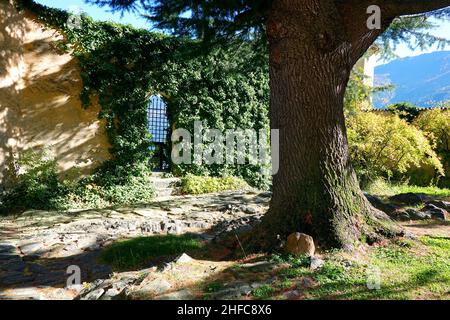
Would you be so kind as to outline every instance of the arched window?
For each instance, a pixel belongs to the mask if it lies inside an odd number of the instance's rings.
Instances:
[[[160,95],[154,95],[150,98],[148,116],[148,120],[149,130],[152,135],[152,142],[157,143],[167,143],[169,130],[169,122],[167,112],[167,106],[166,104]]]
[[[149,131],[152,136],[151,141],[153,144],[151,148],[154,153],[152,163],[156,170],[166,170],[169,168],[168,153],[168,138],[170,127],[167,110],[167,106],[163,99],[160,95],[154,95],[150,98],[148,112],[148,121]]]

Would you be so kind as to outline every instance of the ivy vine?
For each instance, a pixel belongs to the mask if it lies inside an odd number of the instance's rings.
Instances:
[[[98,99],[101,109],[98,118],[106,120],[106,126],[110,142],[112,159],[104,164],[99,170],[105,172],[119,180],[140,172],[144,164],[149,164],[151,140],[147,123],[148,102],[151,95],[161,93],[168,106],[170,121],[174,126],[193,130],[194,121],[201,120],[206,127],[222,129],[243,128],[268,129],[268,107],[269,101],[268,68],[265,56],[254,57],[251,43],[237,43],[226,49],[217,48],[206,51],[200,50],[199,44],[192,40],[172,37],[164,34],[110,22],[99,22],[84,14],[75,17],[78,23],[74,26],[67,23],[72,18],[70,13],[38,4],[31,0],[20,0],[19,7],[33,13],[37,19],[48,27],[60,30],[65,39],[55,45],[62,50],[69,52],[78,59],[83,83],[81,98],[85,107],[89,107],[93,99]],[[240,176],[254,186],[263,187],[268,185],[268,174],[262,172],[258,165],[196,165],[171,166],[176,174],[190,173],[215,176],[226,175]]]

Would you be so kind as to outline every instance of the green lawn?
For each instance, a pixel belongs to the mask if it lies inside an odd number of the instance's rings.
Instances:
[[[394,184],[388,183],[384,181],[376,181],[366,190],[368,193],[373,194],[380,196],[384,196],[389,197],[397,194],[408,193],[422,193],[427,195],[431,197],[445,198],[450,197],[450,188],[439,188],[435,186],[422,187],[404,184]]]
[[[135,270],[147,267],[153,263],[169,259],[179,254],[200,250],[204,245],[198,237],[188,234],[183,235],[165,235],[159,236],[143,237],[127,240],[118,241],[105,249],[100,256],[100,262],[111,265],[115,271]]]
[[[319,272],[311,272],[305,259],[284,258],[291,266],[280,271],[278,275],[278,281],[269,288],[264,288],[254,292],[254,297],[258,299],[283,299],[283,293],[289,288],[295,287],[299,288],[299,280],[303,277],[310,277],[317,285],[313,288],[308,289],[300,288],[306,299],[450,299],[450,238],[436,237],[423,237],[418,241],[402,241],[383,247],[377,247],[369,248],[369,253],[362,259],[352,260],[340,251],[331,252],[327,254],[325,265]],[[376,279],[379,279],[379,291],[376,285]],[[368,283],[373,289],[368,289]]]

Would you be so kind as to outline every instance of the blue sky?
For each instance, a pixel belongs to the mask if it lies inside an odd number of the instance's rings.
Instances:
[[[85,4],[83,0],[70,0],[66,1],[46,0],[37,0],[35,1],[48,6],[74,11],[80,9],[97,20],[106,20],[118,22],[126,24],[131,24],[137,27],[146,28],[151,28],[150,24],[143,18],[138,15],[131,13],[113,13],[106,7],[102,8],[95,6]],[[417,50],[413,51],[409,50],[406,45],[399,45],[396,52],[398,56],[403,57],[418,55],[424,53],[432,52],[437,50],[437,48],[432,48],[426,51]],[[450,21],[444,21],[446,22],[439,21],[439,27],[435,29],[432,33],[443,38],[450,37]],[[450,46],[446,46],[445,50],[450,50]]]

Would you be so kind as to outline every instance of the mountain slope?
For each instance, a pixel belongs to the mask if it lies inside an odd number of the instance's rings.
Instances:
[[[434,106],[438,102],[446,101],[450,100],[450,51],[441,51],[423,55],[395,60],[387,64],[376,67],[375,72],[375,82],[377,85],[390,83],[395,86],[394,91],[380,94],[375,97],[375,107],[382,107],[388,104],[407,101],[417,105],[425,107]]]

